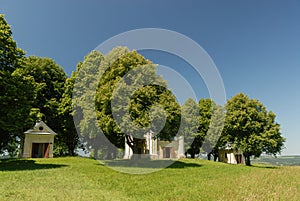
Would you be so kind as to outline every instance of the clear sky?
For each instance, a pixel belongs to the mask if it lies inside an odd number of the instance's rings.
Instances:
[[[28,55],[34,55],[53,58],[69,75],[75,69],[77,62],[82,60],[87,53],[109,38],[125,31],[141,28],[163,28],[179,32],[189,37],[201,45],[208,53],[215,63],[222,77],[225,87],[227,98],[242,92],[263,102],[267,108],[277,114],[277,120],[281,125],[283,136],[287,138],[286,147],[282,154],[300,154],[300,89],[300,1],[261,0],[253,1],[216,1],[212,0],[198,1],[184,1],[166,0],[162,1],[118,0],[107,1],[95,0],[76,1],[72,0],[50,0],[46,1],[32,0],[18,0],[12,1],[0,0],[0,13],[4,14],[13,31],[13,36],[19,47],[25,50]],[[185,68],[184,62],[158,55],[145,52],[146,56],[155,63],[171,66],[179,71],[189,73]],[[190,72],[190,78],[195,79],[194,86],[199,85],[202,89],[203,83]],[[201,92],[197,92],[197,97],[201,97]],[[207,95],[204,91],[203,98]]]

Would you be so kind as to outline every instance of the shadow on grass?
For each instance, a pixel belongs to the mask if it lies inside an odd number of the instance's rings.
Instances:
[[[49,169],[58,168],[66,166],[67,165],[57,164],[36,164],[34,160],[15,159],[3,159],[5,160],[0,160],[0,171],[15,171],[30,170]]]
[[[252,167],[257,168],[268,169],[278,169],[279,167],[280,166],[276,166],[265,164],[256,164],[249,166]]]
[[[141,168],[159,168],[157,169],[164,168],[180,168],[197,167],[201,167],[201,165],[196,163],[189,163],[181,161],[167,160],[146,160],[142,159],[144,160],[118,160],[100,161],[101,162],[105,163],[103,164],[112,167],[126,167],[131,168],[129,167],[136,168],[134,167]],[[102,163],[98,164],[101,165],[101,164]]]

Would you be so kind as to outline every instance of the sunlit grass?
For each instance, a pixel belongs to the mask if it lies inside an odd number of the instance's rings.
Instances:
[[[177,162],[168,168],[148,174],[135,175],[122,173],[114,170],[95,160],[84,158],[56,158],[52,159],[36,159],[9,161],[0,161],[0,200],[152,200],[150,201],[159,200],[297,200],[300,196],[300,167],[277,167],[260,165],[251,167],[247,167],[243,165],[231,165],[203,160],[194,160],[188,159]],[[127,166],[124,168],[131,168]]]

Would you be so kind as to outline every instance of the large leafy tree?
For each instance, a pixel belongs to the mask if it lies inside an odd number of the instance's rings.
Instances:
[[[215,103],[210,99],[200,99],[198,104],[199,110],[199,116],[198,131],[196,136],[192,144],[191,149],[192,147],[192,152],[197,153],[199,153],[199,151],[203,143],[209,129],[213,112],[214,106],[215,108]],[[209,149],[205,149],[208,153],[210,152]]]
[[[35,87],[36,99],[32,106],[33,109],[39,110],[41,120],[42,120],[54,130],[59,134],[55,137],[58,143],[55,143],[55,148],[59,148],[61,151],[61,143],[59,143],[61,138],[60,136],[64,134],[64,131],[62,127],[62,122],[64,117],[59,115],[59,108],[62,96],[64,92],[64,85],[67,77],[63,69],[50,58],[43,58],[34,56],[30,56],[24,60],[24,67],[19,70],[19,74],[25,77],[31,77],[34,79]]]
[[[280,126],[275,120],[275,114],[271,111],[267,111],[266,107],[262,103],[255,99],[251,99],[247,96],[241,93],[234,96],[227,102],[226,107],[227,114],[226,119],[224,134],[224,138],[226,138],[235,144],[237,147],[242,149],[245,159],[246,165],[250,165],[250,157],[252,156],[259,157],[263,153],[276,155],[276,154],[280,153],[284,145],[285,139],[281,135],[280,130]]]
[[[199,100],[197,107],[198,111],[198,118],[193,118],[197,120],[197,131],[194,135],[194,137],[189,149],[187,151],[193,159],[195,156],[195,154],[199,154],[201,148],[208,154],[208,158],[210,161],[211,155],[215,155],[214,149],[220,135],[222,127],[222,119],[221,106],[217,106],[215,102],[209,98],[205,99],[203,98]]]
[[[23,67],[24,55],[24,51],[18,48],[15,41],[13,39],[11,30],[3,15],[0,15],[0,89],[1,87],[0,94],[0,152],[11,149],[11,145],[15,147],[17,137],[21,137],[24,128],[28,127],[31,123],[33,111],[31,113],[31,106],[35,98],[33,79],[29,76],[21,76],[20,71]]]
[[[102,54],[98,51],[93,51],[86,55],[83,62],[79,62],[77,66],[76,73],[76,79],[74,85],[72,102],[74,119],[75,124],[77,131],[82,139],[82,141],[86,144],[86,148],[90,148],[94,150],[94,157],[98,159],[98,151],[104,140],[102,131],[97,124],[97,120],[95,108],[95,97],[99,79],[98,79],[101,74],[100,70],[100,66],[104,58]]]
[[[104,134],[111,143],[106,143],[108,151],[107,150],[108,158],[114,157],[116,156],[111,156],[111,154],[115,155],[115,147],[123,148],[125,141],[125,137],[122,132],[118,127],[116,123],[112,114],[111,102],[113,93],[117,84],[126,73],[131,69],[135,67],[149,63],[149,62],[136,52],[130,52],[126,47],[120,47],[112,50],[109,54],[105,56],[105,60],[100,67],[105,70],[100,80],[99,85],[96,96],[96,107],[97,113],[98,123],[102,130]],[[115,146],[109,146],[113,144]]]
[[[214,157],[214,161],[216,161],[219,155],[218,153],[219,151],[219,147],[223,144],[224,138],[222,134],[225,118],[225,110],[223,106],[214,104],[213,102],[212,107],[212,114],[210,123],[209,128],[205,136],[203,143],[202,148],[208,155],[208,160],[210,160],[212,155]]]
[[[59,118],[60,116],[61,135],[58,135],[58,143],[60,143],[60,151],[63,152],[67,151],[66,155],[74,156],[76,153],[76,148],[78,148],[80,141],[79,137],[77,133],[73,118],[72,98],[75,81],[77,77],[78,71],[74,71],[76,72],[73,72],[70,78],[67,78],[64,86],[65,90],[63,94],[61,99],[61,103],[59,105],[58,112]],[[76,68],[79,69],[82,64],[81,61]]]
[[[190,101],[187,101],[182,107],[182,112],[187,114],[183,116],[191,117],[187,119],[190,123],[186,123],[189,124],[194,121],[197,121],[197,124],[193,123],[192,124],[197,126],[196,132],[193,132],[192,136],[192,140],[188,149],[187,148],[187,153],[191,155],[192,158],[194,158],[195,154],[199,154],[201,147],[208,155],[209,161],[213,154],[215,161],[218,156],[218,148],[223,127],[225,114],[222,106],[216,104],[213,100],[208,98],[206,99],[203,98],[198,101],[197,110],[194,109],[191,111],[192,106]],[[194,128],[189,125],[189,131],[191,132],[190,128]],[[195,111],[199,112],[196,116]],[[186,117],[182,118],[186,120]]]
[[[35,99],[34,87],[34,83],[32,77],[23,77],[17,70],[11,74],[7,74],[0,71],[0,85],[2,89],[0,96],[0,115],[1,113],[0,122],[1,135],[0,142],[0,150],[3,150],[5,148],[9,148],[9,145],[16,143],[16,137],[22,138],[23,130],[27,128],[32,125],[33,121],[31,113],[32,105],[34,103]]]
[[[126,105],[126,103],[119,108],[115,106],[114,111],[117,115],[121,115],[128,111],[128,114],[123,116],[122,117],[119,125],[122,129],[123,138],[126,137],[126,142],[133,151],[133,154],[138,154],[138,147],[144,142],[139,139],[144,139],[144,133],[151,131],[154,133],[155,137],[161,140],[166,140],[171,141],[175,137],[178,132],[180,123],[180,105],[176,102],[175,98],[169,90],[164,87],[160,85],[148,85],[142,87],[135,91],[133,95],[130,100],[123,98],[124,96],[123,92],[119,93],[121,91],[117,90],[115,96],[121,104],[127,101],[131,104]]]
[[[55,130],[59,130],[59,127],[57,123],[58,108],[60,100],[64,92],[64,85],[67,77],[63,69],[50,58],[44,58],[33,56],[31,56],[25,59],[25,66],[22,71],[23,76],[29,76],[33,77],[36,85],[36,90],[37,96],[36,101],[34,105],[35,108],[39,108],[41,113],[44,115],[42,118],[47,124]]]
[[[181,131],[181,135],[184,136],[185,145],[186,151],[186,156],[188,152],[191,156],[193,159],[196,155],[194,154],[199,154],[200,147],[197,145],[196,141],[198,142],[199,137],[198,133],[199,121],[200,116],[199,115],[199,109],[197,104],[193,99],[189,98],[182,106],[181,108],[182,118],[182,122],[180,130]]]
[[[98,108],[102,116],[102,111],[106,111],[106,115],[110,116],[119,125],[114,129],[115,133],[112,137],[119,135],[117,143],[122,139],[126,138],[126,142],[133,152],[133,154],[138,154],[138,147],[143,143],[144,134],[152,130],[156,137],[162,140],[172,140],[178,132],[181,118],[180,111],[180,106],[169,89],[168,91],[166,82],[156,74],[156,66],[135,51],[132,51],[118,58],[104,74],[104,78],[100,81],[98,94],[100,99],[105,94],[111,94],[108,98],[108,108],[99,101]],[[99,118],[100,122],[103,119]],[[112,135],[109,135],[109,140]]]

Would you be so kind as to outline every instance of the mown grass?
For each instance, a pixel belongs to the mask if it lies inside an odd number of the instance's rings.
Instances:
[[[242,165],[231,165],[203,160],[196,160],[187,159],[178,161],[168,168],[149,174],[132,175],[115,171],[94,160],[86,158],[66,158],[15,160],[4,160],[0,161],[0,200],[111,200],[149,200],[153,201],[158,200],[208,200],[299,200],[300,196],[300,167],[279,167],[259,165],[250,167]]]

